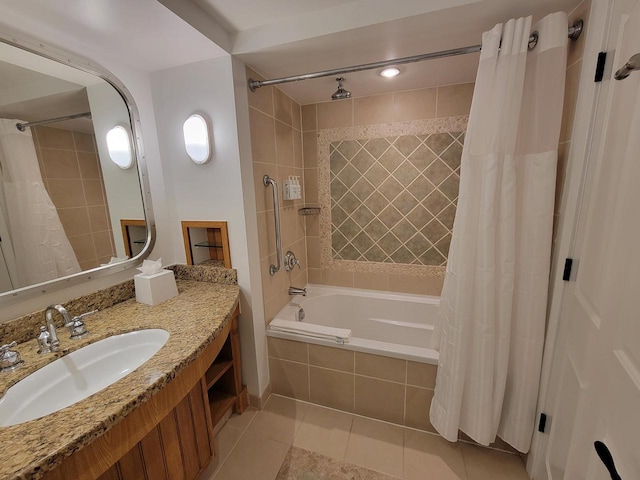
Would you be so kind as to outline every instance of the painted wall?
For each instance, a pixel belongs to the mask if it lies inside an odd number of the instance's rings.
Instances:
[[[155,122],[159,139],[162,168],[165,179],[166,196],[171,199],[168,220],[170,225],[174,262],[186,263],[180,224],[181,220],[227,221],[228,226],[232,267],[238,270],[239,285],[242,291],[240,327],[245,381],[251,394],[258,395],[267,380],[259,378],[255,350],[253,343],[254,336],[251,293],[254,287],[251,281],[239,150],[236,120],[232,64],[231,57],[223,57],[151,73],[151,88],[155,110]],[[199,113],[210,121],[212,133],[213,159],[205,165],[195,165],[185,152],[182,130],[183,123],[192,113]]]

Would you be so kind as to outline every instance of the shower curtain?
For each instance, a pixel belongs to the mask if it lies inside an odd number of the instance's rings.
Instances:
[[[481,444],[491,444],[497,435],[521,452],[528,451],[533,431],[543,347],[555,193],[555,178],[564,91],[568,21],[565,13],[556,13],[546,17],[531,29],[531,17],[511,20],[484,33],[479,66],[462,157],[460,192],[438,321],[434,334],[434,345],[440,352],[436,386],[430,412],[431,423],[446,440],[457,441],[459,429]],[[540,33],[537,46],[528,52],[528,39],[532,30]]]
[[[80,267],[59,218],[55,207],[44,187],[30,128],[23,132],[17,131],[16,124],[21,120],[0,119],[0,168],[3,186],[4,206],[17,267],[18,286],[27,286],[82,271]]]

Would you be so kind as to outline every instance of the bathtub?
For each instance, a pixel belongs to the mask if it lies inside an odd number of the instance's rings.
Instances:
[[[429,347],[440,297],[394,293],[350,288],[315,285],[307,285],[307,297],[297,296],[274,317],[287,320],[297,320],[297,312],[301,306],[304,310],[304,322],[333,327],[352,329],[352,337],[348,343],[340,344],[333,340],[315,338],[299,334],[277,331],[267,328],[267,335],[273,337],[402,359],[437,365],[439,353]]]

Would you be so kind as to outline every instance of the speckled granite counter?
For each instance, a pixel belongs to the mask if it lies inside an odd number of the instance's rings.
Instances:
[[[66,457],[91,442],[121,420],[136,407],[149,399],[201,354],[226,324],[238,304],[239,288],[231,282],[217,283],[178,279],[179,296],[153,307],[137,303],[133,298],[116,304],[86,319],[89,334],[80,340],[70,340],[64,329],[60,331],[61,348],[57,353],[42,356],[37,354],[37,341],[32,339],[16,347],[26,364],[14,372],[0,374],[0,393],[24,377],[58,357],[113,334],[148,328],[162,328],[170,333],[169,339],[159,352],[143,365],[116,383],[80,402],[43,418],[10,427],[0,427],[0,479],[36,479],[59,463]],[[177,278],[188,276],[177,272]]]

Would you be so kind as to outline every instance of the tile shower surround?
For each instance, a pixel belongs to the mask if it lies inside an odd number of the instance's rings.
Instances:
[[[330,142],[331,258],[335,260],[349,260],[361,262],[379,262],[435,266],[445,266],[450,243],[458,193],[460,164],[462,151],[463,131],[419,135],[406,135]]]

